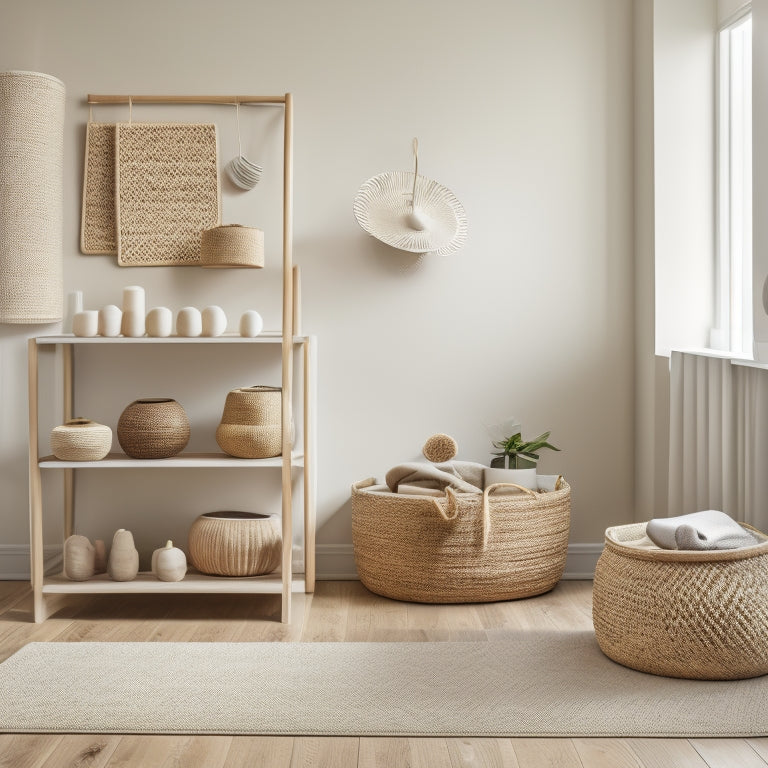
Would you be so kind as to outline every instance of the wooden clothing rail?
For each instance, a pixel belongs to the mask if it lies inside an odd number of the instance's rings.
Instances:
[[[87,99],[87,104],[127,104],[132,103],[137,104],[141,103],[150,104],[215,104],[230,105],[241,104],[245,105],[266,104],[288,104],[291,99],[291,94],[286,94],[279,96],[222,95],[100,95],[88,94]]]

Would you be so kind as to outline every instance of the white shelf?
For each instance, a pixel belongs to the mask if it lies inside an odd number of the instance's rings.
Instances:
[[[90,468],[107,469],[111,468],[142,469],[200,468],[283,468],[283,456],[266,459],[245,459],[233,457],[223,453],[183,453],[173,457],[161,459],[135,459],[120,453],[111,453],[100,461],[63,461],[49,455],[39,458],[40,469],[81,469]],[[291,462],[294,467],[303,467],[303,452],[293,452]]]
[[[151,572],[140,572],[133,581],[114,581],[105,574],[100,574],[86,581],[72,581],[61,574],[45,578],[42,589],[44,594],[137,594],[141,593],[168,594],[278,594],[282,592],[282,577],[279,571],[264,576],[250,577],[219,577],[205,575],[195,571],[190,571],[181,582],[169,582],[159,581]],[[292,578],[292,592],[305,592],[305,582],[303,578]]]
[[[282,336],[279,331],[262,332],[258,337],[243,337],[237,334],[229,333],[216,337],[181,337],[177,336],[161,337],[126,337],[122,336],[114,337],[97,336],[93,337],[79,337],[72,334],[66,334],[51,336],[42,336],[35,339],[37,345],[77,344],[212,344],[231,343],[236,344],[258,344],[263,343],[282,344]],[[298,346],[307,342],[308,336],[293,336],[293,343]]]

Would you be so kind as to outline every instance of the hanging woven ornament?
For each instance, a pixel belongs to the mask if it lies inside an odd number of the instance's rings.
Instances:
[[[418,139],[413,139],[414,171],[396,171],[383,173],[371,178],[361,186],[354,200],[354,213],[360,226],[372,236],[393,247],[415,253],[433,253],[444,255],[455,252],[464,244],[467,234],[467,221],[463,206],[450,190],[437,182],[418,174]]]

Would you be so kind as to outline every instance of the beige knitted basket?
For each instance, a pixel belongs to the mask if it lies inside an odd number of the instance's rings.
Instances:
[[[16,324],[57,322],[63,318],[63,187],[65,87],[61,81],[49,75],[33,72],[0,72],[0,322]]]
[[[264,268],[264,232],[260,229],[238,225],[223,225],[202,231],[201,239],[200,266],[208,268]]]
[[[718,680],[730,680],[754,677],[768,673],[768,537],[743,523],[762,542],[754,546],[735,550],[699,551],[640,549],[623,543],[641,538],[645,532],[645,523],[607,528],[604,549],[596,568],[593,595],[593,621],[598,645],[608,657],[623,665],[640,671],[669,677]]]
[[[282,429],[281,424],[282,402],[282,391],[279,387],[255,386],[231,390],[227,395],[221,421],[216,432],[216,440],[221,449],[227,454],[240,458],[269,458],[282,455]]]
[[[84,418],[77,418],[68,421],[52,430],[50,437],[50,443],[53,454],[60,460],[69,461],[97,461],[102,459],[109,453],[112,442],[112,431],[110,427]]]
[[[245,512],[228,511],[203,514],[194,521],[189,531],[188,544],[190,559],[195,568],[204,574],[224,576],[254,576],[268,573],[279,567],[282,551],[282,540],[280,523],[276,516]]]
[[[117,425],[117,435],[120,446],[128,456],[140,459],[155,459],[172,457],[183,450],[190,438],[190,427],[188,418],[182,406],[172,398],[148,398],[134,401],[122,412]]]
[[[520,494],[488,495],[499,485],[491,486],[482,494],[455,493],[449,488],[445,498],[389,493],[387,487],[369,479],[352,485],[352,529],[355,558],[361,581],[372,592],[400,600],[437,603],[488,602],[528,597],[549,591],[559,582],[565,566],[570,520],[570,487],[564,481],[559,490],[540,494],[523,488]]]

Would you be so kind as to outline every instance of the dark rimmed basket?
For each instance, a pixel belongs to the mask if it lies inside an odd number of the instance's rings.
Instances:
[[[593,622],[598,645],[608,657],[625,666],[644,672],[671,677],[695,679],[730,680],[754,677],[768,673],[768,537],[745,524],[745,528],[758,536],[762,543],[743,549],[712,551],[686,551],[637,548],[627,543],[643,538],[646,523],[607,528],[605,536],[605,548],[598,561],[593,588]]]
[[[490,486],[483,494],[455,493],[450,489],[443,498],[391,493],[386,486],[369,479],[352,485],[352,531],[356,564],[361,581],[371,591],[384,596],[405,601],[439,603],[488,602],[528,597],[549,591],[559,582],[565,567],[570,521],[570,486],[563,481],[557,491],[540,493],[521,488],[519,494],[489,495],[500,486]]]

